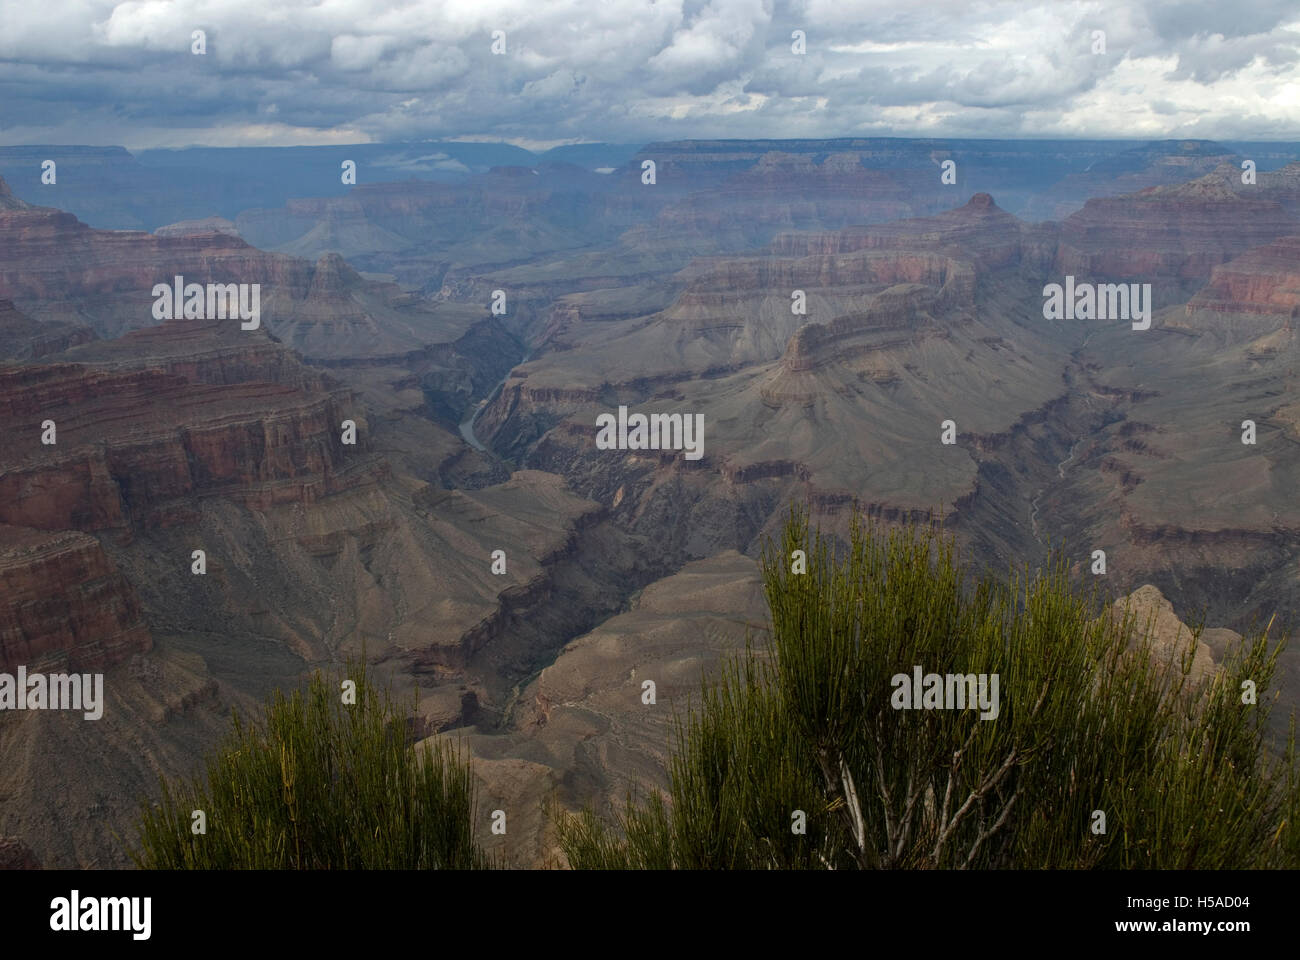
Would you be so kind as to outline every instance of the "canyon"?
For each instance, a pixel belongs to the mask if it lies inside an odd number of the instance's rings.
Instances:
[[[1280,156],[1243,184],[1239,150],[1206,141],[1077,144],[882,140],[650,143],[612,160],[517,153],[453,179],[377,182],[301,198],[263,183],[196,209],[167,192],[120,201],[84,190],[69,197],[124,229],[103,229],[0,183],[0,666],[104,671],[108,703],[94,724],[44,712],[0,717],[0,861],[68,867],[119,866],[138,803],[157,794],[157,776],[191,775],[225,728],[231,708],[250,712],[271,691],[359,654],[414,707],[412,739],[449,738],[470,750],[484,808],[510,812],[509,840],[483,832],[484,845],[515,867],[561,865],[544,802],[617,808],[626,793],[662,788],[674,720],[724,662],[766,637],[758,556],[793,501],[808,504],[822,529],[840,532],[855,505],[883,524],[941,519],[978,567],[1000,572],[1062,556],[1078,582],[1149,614],[1166,643],[1202,621],[1201,670],[1255,622],[1296,623],[1300,522],[1293,490],[1300,461],[1295,322],[1300,306],[1300,161]],[[237,319],[153,319],[151,288],[180,274],[190,283],[260,283],[262,325],[245,331]],[[1081,282],[1151,284],[1151,328],[1111,319],[1044,319],[1044,287],[1071,275]],[[603,449],[597,431],[620,412],[703,418],[699,457],[668,448]],[[109,152],[82,158],[103,177],[135,182],[134,159]],[[1281,702],[1300,703],[1300,650],[1280,660]],[[958,184],[940,181],[941,162],[956,158]],[[1089,572],[1095,550],[1107,556],[1104,579]],[[1257,424],[1256,443],[1241,442],[1242,421]],[[640,699],[645,679],[658,686],[654,706]],[[642,183],[643,161],[656,162],[656,184]],[[0,151],[0,173],[23,159]]]

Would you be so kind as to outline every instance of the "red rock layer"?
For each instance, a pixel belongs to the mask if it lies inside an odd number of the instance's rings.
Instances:
[[[193,497],[217,493],[258,509],[289,501],[305,503],[372,479],[388,467],[368,454],[364,422],[351,413],[348,394],[307,393],[288,386],[254,381],[226,386],[191,383],[178,376],[153,369],[125,372],[100,371],[76,363],[0,369],[0,423],[5,425],[7,442],[0,456],[0,521],[50,530],[71,528],[86,531],[117,529],[128,535],[130,522],[165,525],[189,515]],[[357,446],[341,444],[344,419],[358,420]],[[58,442],[51,447],[40,443],[44,420],[54,420]]]
[[[1188,316],[1203,311],[1273,315],[1289,317],[1300,315],[1300,236],[1283,239],[1251,250],[1228,263],[1215,268],[1209,282],[1187,305]]]
[[[859,355],[913,342],[922,337],[944,337],[950,334],[929,318],[942,310],[943,296],[928,288],[906,288],[883,293],[876,297],[871,308],[861,314],[838,317],[826,323],[808,323],[801,327],[789,341],[781,360],[782,369],[788,373],[807,372],[833,360],[842,361]]]
[[[47,532],[12,526],[0,526],[0,672],[12,673],[19,664],[36,671],[51,668],[96,672],[152,648],[152,637],[143,620],[139,600],[130,582],[115,568],[95,538],[71,531]]]
[[[1152,188],[1132,195],[1089,200],[1082,210],[1068,218],[1061,226],[1061,244],[1055,267],[1059,272],[1078,276],[1207,278],[1215,267],[1250,249],[1296,233],[1300,226],[1279,202],[1239,194],[1218,177],[1208,177],[1175,187]]]
[[[152,323],[153,284],[169,282],[174,274],[185,275],[187,282],[296,282],[306,287],[309,262],[264,253],[229,235],[211,233],[178,237],[158,237],[143,232],[96,230],[80,222],[75,216],[52,208],[30,207],[16,210],[0,209],[0,297],[58,302],[76,296],[124,294],[135,298],[144,308],[138,327]]]
[[[326,389],[326,380],[317,369],[303,364],[295,354],[274,341],[263,331],[241,331],[228,322],[216,320],[174,320],[130,332],[114,340],[100,341],[70,352],[64,359],[111,370],[136,370],[155,368],[196,383],[227,385],[256,381],[275,383],[308,391]]]
[[[1054,225],[1030,226],[998,207],[990,194],[977,193],[964,205],[938,215],[867,227],[853,227],[833,232],[782,234],[774,238],[771,245],[772,252],[780,256],[805,256],[846,253],[869,250],[904,250],[946,255],[987,267],[999,267],[1019,263],[1048,263],[1056,248],[1056,229]]]

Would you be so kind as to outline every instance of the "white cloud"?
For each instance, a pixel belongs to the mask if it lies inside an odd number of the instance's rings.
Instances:
[[[69,141],[113,143],[213,142],[217,130],[230,142],[332,142],[345,132],[360,140],[476,137],[512,141],[639,141],[680,137],[844,136],[867,132],[897,135],[1155,137],[1192,135],[1225,139],[1300,139],[1300,26],[1292,0],[1262,0],[1232,5],[1203,0],[940,0],[905,7],[892,0],[809,0],[797,5],[765,0],[316,0],[44,0],[0,6],[0,81],[8,92],[0,136]],[[207,30],[208,55],[189,53],[192,30]],[[798,57],[789,48],[792,29],[806,31],[808,53]],[[491,55],[491,31],[506,31],[508,55]],[[1106,31],[1107,54],[1091,54],[1091,33]]]
[[[380,36],[358,36],[350,34],[344,34],[333,38],[331,45],[330,60],[342,70],[363,70],[375,67],[383,55],[391,46],[390,38]]]

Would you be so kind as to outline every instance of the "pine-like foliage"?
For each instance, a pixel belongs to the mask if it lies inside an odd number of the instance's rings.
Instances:
[[[205,760],[206,773],[189,781],[162,785],[161,803],[143,806],[138,825],[138,847],[130,852],[138,868],[168,869],[465,869],[489,866],[473,837],[475,800],[469,764],[448,743],[417,751],[408,743],[406,722],[393,705],[388,691],[379,692],[367,677],[364,664],[349,663],[343,675],[330,682],[316,672],[305,691],[286,697],[279,690],[268,700],[261,723],[248,724],[235,713],[229,738]],[[344,677],[355,681],[355,703],[345,704],[340,689]],[[193,833],[193,811],[204,811],[207,833]]]
[[[1037,575],[965,582],[952,539],[933,527],[914,526],[885,533],[854,515],[847,550],[810,531],[806,511],[792,510],[781,540],[765,545],[763,569],[773,642],[729,664],[679,726],[668,795],[628,804],[611,829],[590,810],[576,816],[554,810],[562,846],[573,868],[1244,868],[1300,865],[1300,787],[1292,736],[1283,757],[1270,757],[1264,746],[1268,691],[1280,645],[1261,633],[1247,638],[1204,678],[1192,671],[1193,638],[1182,659],[1156,656],[1135,616],[1101,616],[1097,598],[1078,595],[1059,561]],[[978,710],[894,708],[891,679],[920,665],[926,673],[999,675],[1000,713],[982,720]],[[1243,680],[1255,682],[1259,703],[1243,704]],[[807,573],[791,572],[796,549],[807,554]],[[806,832],[795,833],[798,810],[806,817]]]

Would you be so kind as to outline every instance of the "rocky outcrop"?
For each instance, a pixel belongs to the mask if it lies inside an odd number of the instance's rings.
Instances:
[[[158,325],[133,331],[111,340],[97,340],[83,347],[65,350],[58,359],[82,364],[99,371],[121,372],[154,369],[197,383],[226,386],[258,381],[290,387],[306,392],[320,392],[335,387],[320,369],[303,363],[299,356],[274,340],[264,331],[242,331],[230,323],[218,320],[171,320]]]
[[[74,346],[94,340],[96,334],[87,326],[77,323],[54,321],[43,323],[36,322],[16,308],[11,301],[0,299],[0,361],[24,362],[63,352]]]
[[[811,371],[828,363],[849,361],[874,352],[913,345],[925,338],[946,338],[952,335],[933,321],[932,317],[943,309],[943,292],[922,286],[894,287],[874,298],[870,308],[861,313],[838,317],[824,323],[808,323],[799,328],[791,339],[781,360],[782,371],[789,374]],[[770,390],[764,396],[776,396]]]
[[[1054,270],[1081,278],[1100,277],[1134,280],[1160,278],[1187,281],[1207,280],[1215,267],[1251,249],[1297,233],[1300,223],[1276,200],[1232,189],[1222,176],[1210,175],[1188,183],[1149,189],[1125,196],[1092,199],[1061,225],[1060,246]]]
[[[256,508],[291,502],[307,503],[382,475],[386,465],[369,455],[364,422],[346,394],[313,394],[272,383],[256,382],[224,386],[192,383],[179,376],[152,369],[119,373],[97,371],[76,363],[0,370],[0,419],[11,425],[0,463],[0,521],[50,530],[128,530],[133,522],[148,525],[177,523],[193,498],[217,493]],[[356,446],[345,446],[340,440],[345,418],[358,423]],[[42,444],[46,421],[54,421],[55,444]]]
[[[180,221],[159,227],[152,232],[155,236],[172,238],[211,233],[216,233],[238,238],[240,236],[236,225],[228,219],[218,216],[213,216],[201,219]]]
[[[840,151],[822,155],[771,150],[758,155],[751,166],[731,174],[714,189],[702,189],[665,207],[651,223],[631,229],[624,237],[626,243],[645,243],[658,236],[696,237],[702,240],[729,238],[728,247],[764,241],[776,231],[804,227],[830,229],[858,223],[876,223],[925,215],[943,209],[948,203],[931,172],[921,169],[884,170],[866,165],[858,152]],[[697,174],[690,168],[700,166],[698,159],[666,157],[649,148],[644,153],[661,165],[657,173],[665,184],[691,183]],[[705,174],[712,178],[727,167]]]
[[[867,227],[851,227],[835,232],[780,234],[770,244],[772,252],[784,256],[804,256],[839,254],[868,250],[914,251],[918,259],[940,255],[978,266],[984,271],[1013,265],[1039,269],[1049,263],[1055,252],[1057,240],[1055,224],[1029,226],[999,207],[988,193],[976,193],[966,204],[931,217],[909,219]]]
[[[0,177],[0,211],[19,211],[31,209],[31,205],[21,200],[14,195],[11,189],[4,180]]]
[[[1145,584],[1128,596],[1115,601],[1109,613],[1113,622],[1122,623],[1125,617],[1130,617],[1134,629],[1133,644],[1147,644],[1156,664],[1167,670],[1179,670],[1188,652],[1193,652],[1189,678],[1195,684],[1216,668],[1211,647],[1199,638],[1187,625],[1178,619],[1172,605],[1155,585]],[[1219,638],[1227,642],[1240,639],[1240,635],[1220,629],[1215,632],[1228,636]]]
[[[76,671],[99,671],[152,648],[152,641],[135,589],[110,561],[95,538],[69,531],[52,532],[0,525],[0,672],[11,672],[20,664],[32,671],[58,668]]]
[[[185,276],[187,282],[252,283],[305,285],[306,265],[288,258],[272,258],[233,237],[216,233],[170,238],[132,231],[93,230],[69,214],[45,207],[0,210],[0,295],[14,301],[38,319],[87,320],[101,336],[114,336],[125,330],[154,325],[152,288],[158,283],[171,283],[175,275]]]
[[[1300,316],[1300,236],[1293,236],[1252,249],[1242,255],[1214,269],[1209,282],[1187,305],[1186,312],[1189,317],[1202,312],[1238,313],[1268,315],[1289,318]]]

